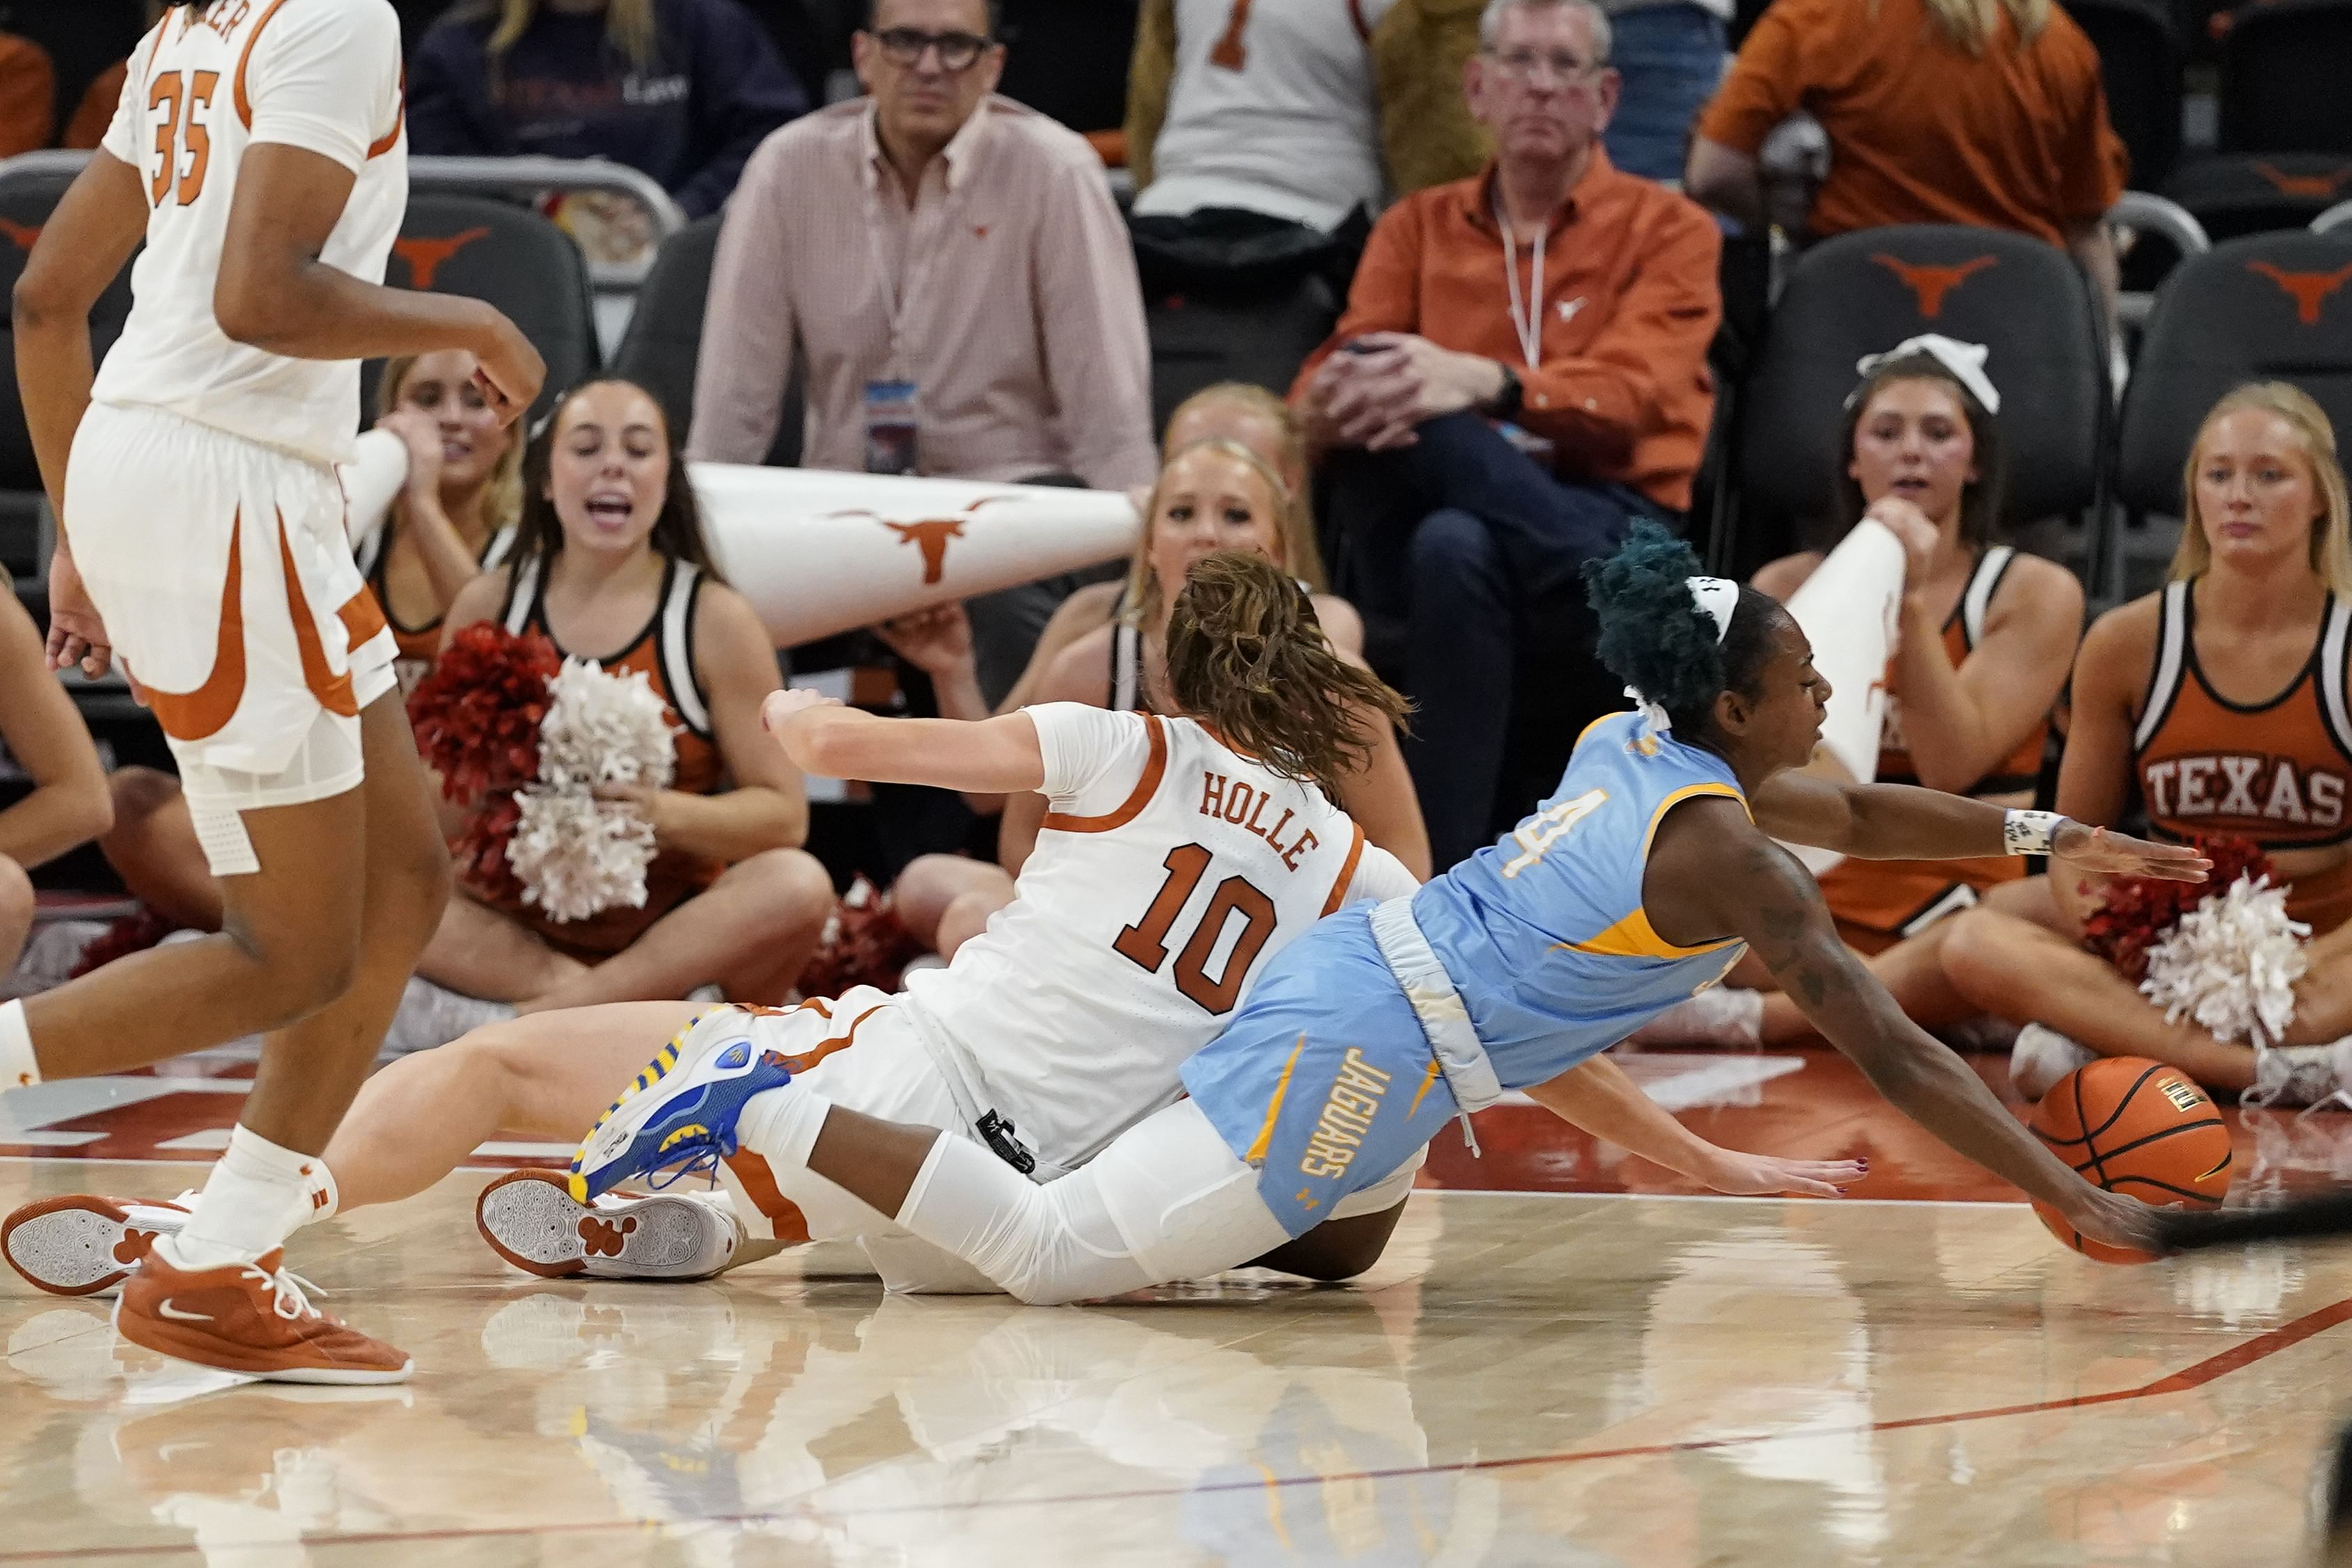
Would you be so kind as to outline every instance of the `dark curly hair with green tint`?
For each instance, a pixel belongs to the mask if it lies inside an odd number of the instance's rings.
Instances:
[[[1692,742],[1712,732],[1715,700],[1727,689],[1751,700],[1759,699],[1761,674],[1775,652],[1774,633],[1786,613],[1773,599],[1743,584],[1727,634],[1718,643],[1716,624],[1693,597],[1687,581],[1704,571],[1689,545],[1654,521],[1638,521],[1616,553],[1586,565],[1589,599],[1599,621],[1598,654],[1604,668],[1665,710],[1676,733]]]

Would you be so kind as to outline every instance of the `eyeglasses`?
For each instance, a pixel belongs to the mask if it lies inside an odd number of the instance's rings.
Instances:
[[[1488,53],[1487,57],[1500,73],[1517,80],[1532,80],[1539,69],[1545,69],[1563,85],[1573,85],[1605,67],[1562,53],[1543,53],[1529,49],[1517,49],[1505,53]]]
[[[874,35],[885,58],[900,68],[916,68],[928,50],[936,49],[940,68],[953,74],[968,69],[993,42],[992,38],[965,32],[930,33],[904,26],[887,29]]]

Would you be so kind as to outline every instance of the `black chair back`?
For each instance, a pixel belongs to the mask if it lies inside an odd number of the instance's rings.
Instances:
[[[1310,276],[1271,296],[1235,300],[1200,294],[1170,294],[1147,301],[1146,319],[1150,347],[1154,428],[1160,429],[1178,405],[1207,385],[1228,381],[1253,383],[1284,396],[1307,356],[1328,335],[1339,316],[1339,303],[1323,279]]]
[[[13,290],[38,234],[71,180],[70,174],[16,174],[0,181],[0,299]],[[39,491],[41,480],[26,426],[14,365],[13,338],[5,320],[0,320],[0,491]],[[103,293],[90,314],[90,331],[94,358],[101,360],[121,332],[131,309],[130,264],[126,264]]]
[[[2227,153],[2352,153],[2352,103],[2344,91],[2345,68],[2352,59],[2352,0],[2255,0],[2231,12],[2219,54],[2219,150]]]
[[[2003,398],[1998,419],[2008,461],[2005,519],[2011,524],[2081,513],[2098,497],[2109,395],[2102,322],[2087,280],[2067,254],[2033,238],[2002,231],[1951,226],[1908,226],[1848,234],[1822,243],[1801,257],[1787,280],[1741,393],[1737,463],[1743,514],[1734,560],[1751,564],[1759,531],[1769,540],[1777,521],[1790,543],[1830,543],[1842,456],[1836,449],[1845,400],[1858,384],[1857,361],[1919,333],[1933,332],[1989,346],[1987,371]]]
[[[2084,30],[2098,52],[2110,122],[2130,154],[2132,185],[2140,190],[2158,190],[2179,159],[2183,89],[2183,49],[2178,23],[2168,0],[2064,0],[2067,13]]]
[[[2295,384],[2320,403],[2339,435],[2352,435],[2352,234],[2319,235],[2290,232],[2238,238],[2184,262],[2160,289],[2123,405],[2116,489],[2126,508],[2148,514],[2180,515],[2182,470],[2199,426],[2214,403],[2241,383],[2276,379]]]
[[[695,384],[708,291],[722,216],[714,215],[692,222],[664,242],[640,289],[630,322],[613,359],[612,372],[645,386],[661,405],[677,440],[684,442],[693,424]],[[801,376],[796,371],[790,378],[776,439],[763,460],[769,466],[796,466],[801,456],[803,419]]]
[[[2352,154],[2284,153],[2218,156],[2195,161],[2178,170],[2164,193],[2197,217],[2214,241],[2263,232],[2307,227],[2313,218],[2352,195]]]
[[[591,288],[584,259],[571,237],[536,212],[515,204],[469,195],[413,193],[385,275],[391,286],[457,294],[483,300],[505,312],[532,342],[546,361],[548,379],[530,416],[543,414],[556,396],[596,371],[600,362]],[[371,365],[368,395],[372,398],[375,367]]]

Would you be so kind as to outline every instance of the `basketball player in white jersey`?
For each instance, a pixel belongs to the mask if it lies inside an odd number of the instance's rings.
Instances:
[[[172,5],[130,58],[123,93],[104,142],[52,214],[15,290],[16,353],[23,407],[60,532],[51,579],[51,661],[100,674],[115,656],[169,736],[198,831],[228,906],[223,933],[133,956],[50,993],[0,1008],[0,1085],[107,1073],[261,1030],[268,1040],[241,1121],[184,1229],[158,1245],[123,1291],[116,1320],[126,1339],[156,1352],[250,1375],[307,1382],[388,1383],[408,1375],[407,1356],[317,1313],[278,1266],[278,1246],[301,1212],[328,1201],[317,1159],[358,1087],[446,895],[448,865],[391,670],[392,637],[352,561],[334,471],[357,430],[359,360],[460,348],[476,354],[485,392],[511,418],[536,396],[544,367],[513,324],[480,301],[381,286],[407,199],[398,23],[386,0],[197,0]],[[143,239],[126,330],[93,379],[86,321],[95,299]]]

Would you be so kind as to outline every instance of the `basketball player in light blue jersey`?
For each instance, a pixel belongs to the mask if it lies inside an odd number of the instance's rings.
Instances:
[[[1316,1227],[1341,1199],[1406,1167],[1449,1121],[1519,1089],[1564,1113],[1583,1065],[1665,1008],[1713,984],[1751,947],[1811,1020],[1897,1107],[1958,1152],[2052,1205],[2087,1236],[2126,1247],[2150,1244],[2156,1211],[2086,1183],[2044,1148],[1954,1054],[1913,1025],[1840,940],[1815,883],[1774,838],[1864,858],[1916,859],[2048,853],[2076,871],[2202,880],[2208,864],[2193,852],[1921,788],[1839,784],[1806,775],[1830,693],[1797,624],[1768,596],[1697,573],[1686,545],[1646,523],[1593,576],[1603,662],[1643,697],[1641,710],[1599,720],[1579,741],[1558,794],[1507,837],[1411,895],[1328,918],[1274,960],[1223,1032],[1182,1069],[1190,1097],[1131,1127],[1084,1169],[1041,1187],[972,1142],[858,1116],[792,1085],[778,1063],[701,1064],[646,1092],[680,1099],[678,1130],[667,1139],[592,1137],[575,1165],[596,1190],[733,1137],[700,1109],[753,1098],[791,1111],[766,1117],[760,1154],[805,1166],[1033,1303],[1101,1297],[1242,1265]],[[642,1128],[667,1123],[661,1106],[633,1106],[623,1120]],[[1360,1226],[1383,1239],[1394,1210],[1332,1223]],[[715,1080],[764,1074],[761,1086]]]

